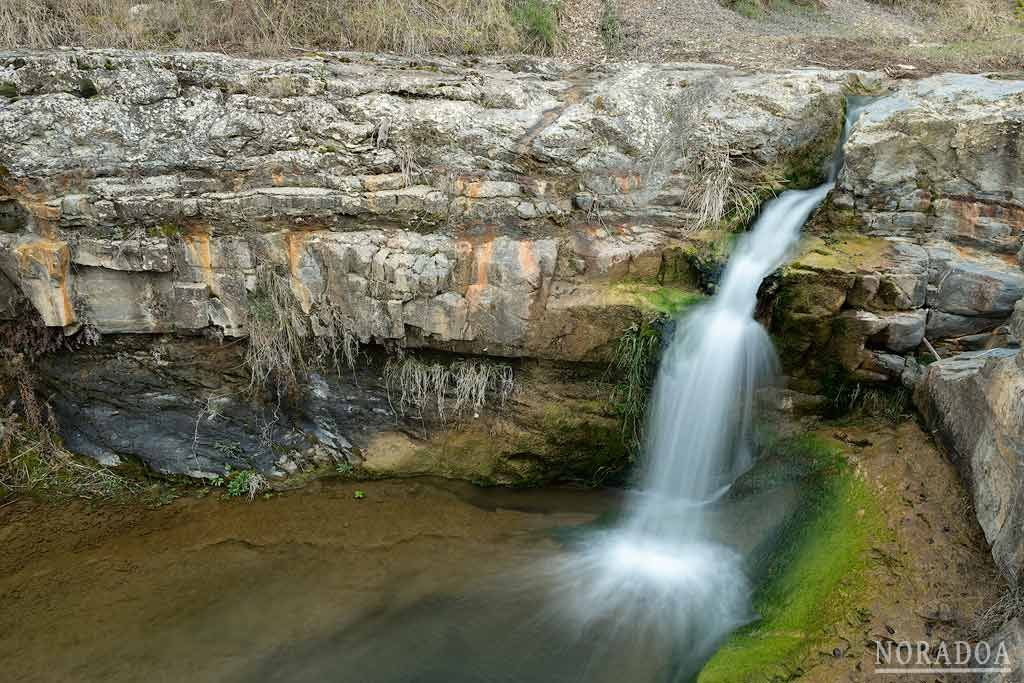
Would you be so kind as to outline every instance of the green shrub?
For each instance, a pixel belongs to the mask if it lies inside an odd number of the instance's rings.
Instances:
[[[523,44],[527,51],[542,54],[555,54],[560,42],[558,16],[559,5],[557,0],[511,0],[511,14],[513,22],[519,33]]]

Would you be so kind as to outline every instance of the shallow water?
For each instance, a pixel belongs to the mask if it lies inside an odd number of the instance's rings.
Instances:
[[[560,560],[569,549],[606,529],[623,504],[621,492],[572,490],[504,491],[439,480],[350,483],[323,482],[299,491],[251,503],[208,497],[181,499],[159,510],[74,504],[56,506],[20,501],[0,510],[0,652],[9,680],[145,681],[493,681],[663,681],[673,648],[638,629],[622,633],[601,622],[581,631],[556,618],[564,599],[578,595],[579,585],[526,570]],[[753,547],[768,529],[767,518],[786,516],[793,493],[783,490],[733,506],[725,513],[742,547]],[[365,491],[366,499],[353,499],[356,487]]]

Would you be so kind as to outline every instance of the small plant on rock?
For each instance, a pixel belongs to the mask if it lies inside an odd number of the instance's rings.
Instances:
[[[258,493],[269,488],[267,481],[263,475],[251,469],[233,471],[228,465],[225,469],[226,492],[229,497],[239,497],[246,496],[252,501]]]
[[[609,370],[621,377],[613,391],[610,402],[622,420],[623,436],[632,443],[634,451],[638,449],[642,440],[647,403],[656,372],[656,363],[661,344],[661,325],[658,319],[632,324],[619,338]]]

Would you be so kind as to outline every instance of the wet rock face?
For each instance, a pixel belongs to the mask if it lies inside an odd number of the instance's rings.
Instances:
[[[783,335],[794,359],[814,348],[824,358],[837,360],[843,370],[859,381],[891,381],[914,376],[901,356],[923,349],[925,338],[944,355],[1005,344],[1009,341],[1003,325],[1024,293],[1024,274],[1018,261],[1024,227],[1024,81],[997,80],[979,76],[943,75],[912,83],[868,105],[848,141],[836,191],[811,230],[819,235],[806,240],[804,252],[785,270],[781,290],[795,290],[777,306],[776,330]],[[815,323],[802,330],[798,323],[813,315]]]
[[[522,485],[561,479],[590,480],[622,468],[628,456],[620,425],[607,401],[595,400],[595,388],[607,392],[600,373],[534,363],[516,370],[517,391],[501,402],[492,387],[484,404],[455,414],[450,400],[443,418],[432,403],[410,405],[400,383],[387,375],[383,353],[361,356],[356,366],[313,372],[285,397],[252,387],[241,344],[170,336],[120,335],[72,353],[43,356],[36,370],[41,379],[40,390],[53,408],[66,447],[110,466],[133,460],[158,474],[209,479],[224,475],[226,469],[259,471],[275,482],[302,481],[304,477],[334,472],[339,465],[372,476],[432,475],[466,479],[485,484]]]
[[[109,465],[118,465],[125,456],[136,458],[157,473],[209,478],[224,474],[225,467],[254,470],[282,476],[344,462],[358,462],[358,450],[380,429],[401,428],[401,423],[390,407],[378,374],[365,367],[358,372],[312,374],[297,401],[250,393],[249,378],[239,346],[200,340],[125,338],[71,354],[45,356],[39,368],[67,448]]]

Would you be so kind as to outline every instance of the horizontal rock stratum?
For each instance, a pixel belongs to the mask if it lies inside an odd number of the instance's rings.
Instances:
[[[693,157],[710,135],[735,158],[784,174],[800,165],[812,167],[828,155],[841,118],[844,89],[869,77],[813,70],[757,75],[706,65],[609,65],[583,71],[553,62],[422,59],[336,54],[284,61],[239,60],[212,54],[145,54],[110,51],[0,53],[0,175],[0,266],[10,282],[0,285],[0,309],[10,312],[20,291],[48,324],[72,331],[87,323],[102,333],[192,333],[209,328],[229,337],[245,336],[254,271],[263,265],[285,268],[307,316],[329,306],[364,341],[392,340],[479,352],[577,359],[589,357],[623,327],[621,317],[609,327],[594,310],[622,303],[608,292],[609,280],[657,275],[664,250],[695,227],[682,197],[706,180]]]

